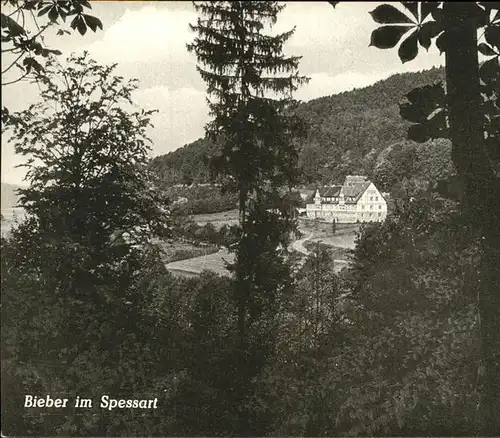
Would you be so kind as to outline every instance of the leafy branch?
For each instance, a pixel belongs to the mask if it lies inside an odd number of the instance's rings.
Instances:
[[[69,27],[82,35],[86,33],[88,28],[95,32],[99,29],[103,29],[102,23],[97,17],[87,14],[85,9],[92,9],[88,0],[4,0],[4,8],[14,10],[1,14],[1,25],[2,55],[15,54],[15,59],[7,60],[6,65],[2,72],[2,76],[15,67],[19,70],[18,77],[14,79],[9,78],[2,81],[2,87],[18,82],[27,77],[33,72],[39,73],[43,71],[42,59],[46,58],[52,55],[60,55],[62,51],[47,47],[44,43],[43,35],[47,29],[53,26],[62,26],[68,17],[73,17]],[[57,35],[69,34],[72,32],[61,28],[57,31]],[[36,28],[35,32],[29,28]]]

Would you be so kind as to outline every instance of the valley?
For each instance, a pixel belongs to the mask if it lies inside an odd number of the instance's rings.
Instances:
[[[333,234],[331,223],[315,222],[301,217],[299,221],[299,230],[304,236],[292,242],[289,249],[300,254],[304,261],[316,244],[323,245],[330,250],[334,258],[334,271],[338,272],[348,265],[348,256],[349,250],[354,249],[356,234],[359,230],[359,225],[353,224],[339,225],[337,231]],[[226,263],[234,263],[234,253],[223,247],[208,254],[167,262],[166,267],[172,274],[187,277],[192,277],[200,274],[205,270],[214,272],[220,275],[231,276],[226,267]],[[224,225],[232,225],[237,224],[237,210],[230,211],[213,214],[192,215],[192,220],[201,225],[212,223],[216,228],[220,228]]]

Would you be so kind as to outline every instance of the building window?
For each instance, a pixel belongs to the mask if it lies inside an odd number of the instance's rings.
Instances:
[[[379,209],[382,209],[382,207],[383,206],[379,205]]]
[[[370,210],[373,210],[373,205],[370,205]]]
[[[379,218],[381,216],[381,212],[379,212],[378,214]]]
[[[371,201],[373,201],[373,197],[371,195],[370,200]]]
[[[369,213],[369,216],[372,217],[372,213]]]
[[[379,196],[375,197],[375,201],[378,201],[378,197]]]

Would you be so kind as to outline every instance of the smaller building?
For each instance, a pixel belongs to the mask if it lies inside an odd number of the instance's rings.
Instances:
[[[345,180],[343,185],[337,185],[326,187],[317,188],[314,195],[313,202],[306,205],[307,217],[314,219],[318,218],[325,221],[341,223],[374,222],[382,222],[387,216],[387,204],[385,199],[372,182],[364,176],[354,175],[348,175]]]

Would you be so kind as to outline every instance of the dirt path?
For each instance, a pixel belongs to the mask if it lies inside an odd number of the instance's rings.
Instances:
[[[307,235],[301,239],[295,241],[289,246],[294,250],[306,256],[310,253],[304,245],[305,241],[316,242],[322,241],[321,242],[334,247],[348,249],[355,249],[355,244],[356,234],[360,226],[355,225],[339,229],[335,234],[324,233],[324,231],[316,232],[306,229],[303,227],[301,231]],[[349,264],[348,260],[338,259],[334,259],[334,268],[335,272],[338,272]]]
[[[230,262],[234,261],[234,254],[230,253],[226,250],[221,250],[219,252],[203,256],[178,261],[169,263],[166,266],[168,270],[179,275],[190,276],[194,276],[198,275],[204,270],[210,270],[222,275],[230,275],[225,266],[224,259]],[[348,230],[343,230],[337,234],[332,236],[314,236],[314,232],[308,231],[306,236],[291,243],[289,248],[306,256],[310,253],[304,245],[305,241],[321,241],[332,246],[351,249],[354,248],[355,232]],[[347,260],[335,259],[334,264],[336,273],[349,264]]]
[[[313,233],[310,233],[308,236],[298,240],[294,241],[291,245],[292,249],[301,253],[305,255],[309,254],[308,250],[305,248],[303,244],[308,240],[313,237]]]
[[[227,270],[224,262],[225,260],[231,263],[234,261],[234,254],[224,249],[218,252],[202,256],[171,262],[166,264],[166,268],[173,273],[183,273],[187,276],[199,275],[202,271],[207,270],[212,271],[220,275],[230,275],[229,271]]]

